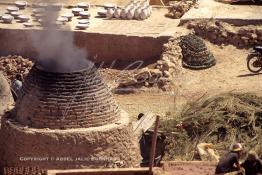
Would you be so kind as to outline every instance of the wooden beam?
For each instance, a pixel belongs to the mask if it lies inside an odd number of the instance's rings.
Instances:
[[[154,164],[155,155],[157,140],[157,133],[159,124],[160,116],[157,115],[156,118],[154,130],[154,133],[152,142],[151,151],[150,160],[149,169],[149,173],[153,174],[153,170]]]

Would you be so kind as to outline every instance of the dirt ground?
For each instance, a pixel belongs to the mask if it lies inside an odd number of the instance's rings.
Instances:
[[[158,175],[174,175],[172,174],[181,175],[193,175],[191,174],[198,175],[213,175],[215,171],[215,163],[213,162],[201,162],[197,161],[193,162],[192,161],[190,162],[168,162],[164,163],[163,168],[163,170],[158,172],[156,171]]]
[[[213,53],[217,61],[217,65],[205,70],[196,70],[182,69],[182,75],[174,77],[174,92],[163,92],[159,91],[157,92],[152,89],[152,91],[141,92],[134,94],[116,95],[117,100],[122,107],[128,111],[128,106],[122,104],[127,104],[135,106],[139,106],[139,108],[132,108],[133,114],[141,112],[144,109],[148,109],[160,114],[165,114],[168,112],[180,112],[184,104],[189,101],[197,99],[204,95],[213,95],[225,92],[251,92],[259,94],[257,95],[262,95],[261,91],[262,87],[262,74],[253,74],[248,71],[246,64],[246,58],[249,51],[244,49],[240,50],[235,47],[230,45],[226,46],[218,46],[206,41],[207,46]],[[152,106],[149,104],[156,104]]]

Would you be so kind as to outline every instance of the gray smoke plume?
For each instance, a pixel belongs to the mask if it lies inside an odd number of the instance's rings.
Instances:
[[[74,32],[70,31],[70,27],[68,26],[62,30],[57,29],[56,20],[59,16],[59,10],[56,9],[54,5],[58,3],[57,1],[41,1],[37,3],[44,3],[48,5],[45,9],[44,16],[42,20],[43,30],[37,31],[38,32],[33,32],[31,36],[33,45],[38,53],[38,57],[36,61],[38,66],[47,71],[54,72],[71,72],[86,68],[86,67],[93,66],[91,62],[87,60],[87,54],[86,50],[78,48],[74,43]]]

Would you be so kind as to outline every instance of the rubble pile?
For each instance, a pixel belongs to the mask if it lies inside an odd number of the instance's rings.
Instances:
[[[204,42],[202,39],[193,34],[188,34],[190,35],[183,36],[181,40],[180,45],[182,49],[183,59],[182,58],[183,65],[184,67],[194,69],[203,69],[208,68],[215,65],[216,63],[216,61],[212,53],[209,51]]]
[[[15,79],[15,77],[17,74],[21,74],[24,78],[26,76],[33,65],[32,61],[31,61],[28,59],[22,58],[24,57],[14,55],[14,56],[9,55],[9,56],[4,57],[0,57],[0,71],[2,71],[4,76],[8,78],[9,84],[11,80]]]
[[[135,72],[133,76],[129,77],[124,80],[120,82],[118,88],[133,87],[138,88],[143,86],[147,87],[151,87],[156,86],[163,90],[165,90],[172,81],[172,78],[174,74],[178,74],[180,71],[179,61],[182,57],[181,49],[179,46],[179,39],[177,38],[171,38],[167,43],[163,45],[163,51],[161,57],[153,67],[153,68],[146,67]]]
[[[180,18],[196,4],[196,0],[181,0],[183,1],[179,1],[172,4],[171,5],[168,9],[168,13],[164,16],[171,18],[178,19]]]
[[[202,21],[189,22],[187,25],[188,28],[194,30],[196,34],[204,38],[209,40],[214,43],[219,45],[224,44],[231,44],[239,48],[250,47],[251,47],[258,44],[262,44],[262,27],[261,25],[253,26],[252,25],[246,26],[234,26],[230,24],[224,22],[216,21],[204,21],[200,20]]]

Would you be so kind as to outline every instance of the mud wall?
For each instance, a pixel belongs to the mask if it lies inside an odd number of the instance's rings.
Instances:
[[[88,53],[88,59],[98,62],[104,61],[108,63],[116,59],[121,60],[126,60],[130,61],[137,60],[148,60],[157,57],[161,55],[162,49],[163,44],[167,42],[170,37],[166,36],[158,37],[154,38],[154,37],[129,36],[123,35],[103,34],[97,33],[90,33],[79,31],[74,31],[75,44],[79,47],[85,49]],[[20,55],[24,57],[33,58],[37,58],[38,54],[35,49],[31,42],[31,33],[33,32],[37,34],[41,32],[41,30],[34,30],[12,29],[0,29],[0,41],[1,45],[0,52],[0,56],[13,55]]]
[[[8,119],[4,118],[2,122],[2,139],[6,141],[3,144],[4,153],[1,157],[2,162],[0,167],[17,167],[28,166],[32,167],[36,166],[45,169],[71,169],[88,167],[86,168],[103,167],[135,167],[139,165],[140,159],[138,146],[138,142],[134,137],[132,127],[129,122],[127,115],[122,115],[122,119],[116,124],[112,124],[101,127],[97,127],[80,129],[58,130],[42,129],[34,129],[22,126]]]

